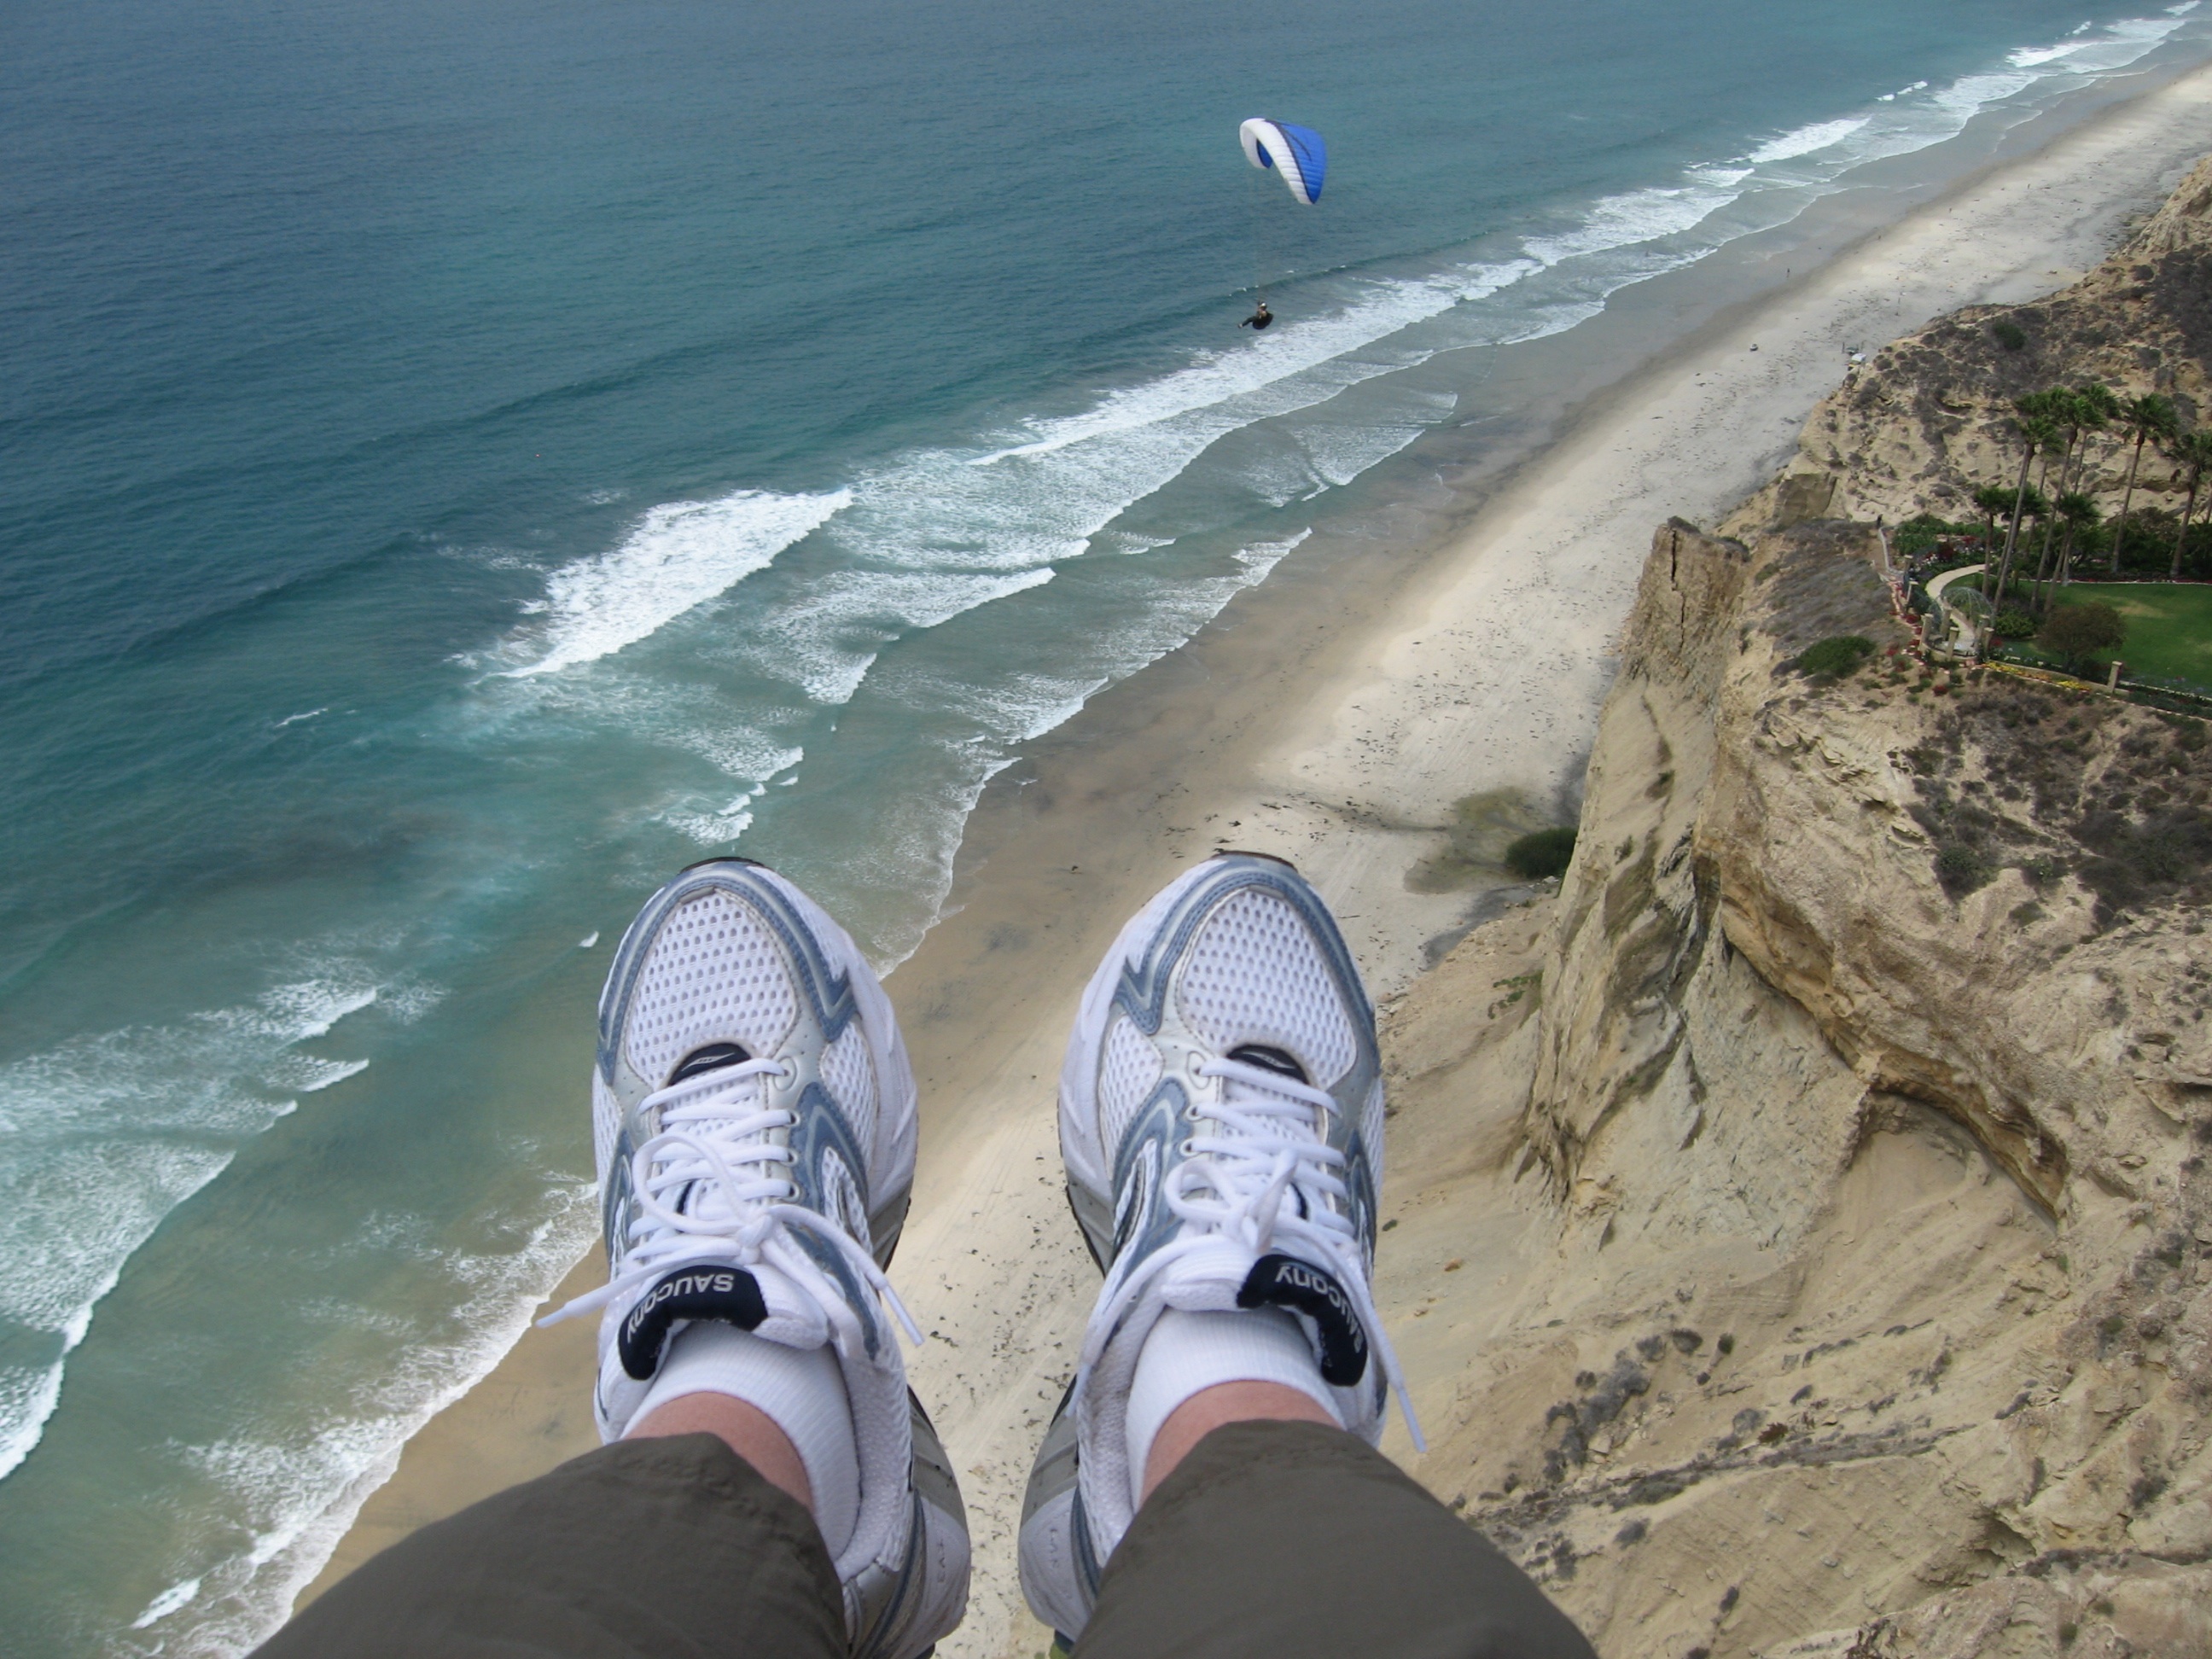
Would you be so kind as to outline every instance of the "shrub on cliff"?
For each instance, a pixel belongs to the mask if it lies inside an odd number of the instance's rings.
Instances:
[[[1990,332],[2007,351],[2018,351],[2024,348],[2027,340],[2025,331],[2016,324],[2006,319],[2000,319],[1990,324]]]
[[[1797,659],[1797,668],[1808,676],[1825,676],[1839,678],[1850,675],[1875,649],[1873,641],[1854,635],[1827,637],[1806,648]]]
[[[1504,858],[1510,870],[1527,879],[1563,877],[1571,861],[1577,838],[1577,832],[1572,827],[1557,827],[1536,831],[1519,837],[1508,847]]]
[[[2118,649],[2125,641],[2125,624],[2115,608],[2103,601],[2086,600],[2057,606],[2035,635],[2037,643],[2077,669],[2086,668],[2096,654]]]
[[[1898,525],[1892,535],[1892,550],[1896,559],[1909,562],[1932,553],[1942,556],[1942,544],[1982,535],[1982,527],[1978,523],[1946,521],[1932,513],[1923,513]],[[2006,495],[2005,507],[2009,509],[2011,496]],[[1958,556],[1955,546],[1950,550],[1949,556]]]
[[[1995,872],[1988,860],[1976,848],[1957,843],[1941,848],[1935,863],[1939,884],[1952,898],[1960,898],[1988,884]]]

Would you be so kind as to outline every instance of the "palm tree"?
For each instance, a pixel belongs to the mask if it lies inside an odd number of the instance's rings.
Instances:
[[[2062,495],[2056,504],[2056,515],[2066,526],[2059,560],[2052,579],[2052,586],[2063,586],[2069,578],[2071,557],[2080,532],[2098,524],[2102,515],[2093,495],[2079,490]],[[2042,609],[2048,602],[2049,595],[2038,595],[2038,608]]]
[[[2041,526],[2052,513],[2051,503],[2037,487],[2031,483],[2018,500],[2018,520],[2025,529],[2026,539],[2032,539],[2033,528]],[[1993,611],[2015,573],[2001,569],[1999,574],[2004,579],[2000,589],[1991,590],[1985,574],[1980,585],[1985,592],[1990,593]]]
[[[2009,581],[2028,485],[2028,472],[2036,455],[2047,453],[2057,440],[2058,426],[2050,415],[2048,394],[2038,393],[2015,400],[2013,424],[2022,446],[2021,466],[2014,493],[2008,532],[1992,596],[1992,605],[2001,601]]]
[[[2062,498],[2073,491],[2081,471],[2085,469],[2089,434],[2105,428],[2120,404],[2112,392],[2100,384],[2088,383],[2071,390],[2057,387],[2047,394],[2052,416],[2064,428],[2065,441],[2061,457],[2057,495]],[[2054,537],[2060,514],[2047,516],[2035,577],[2039,590],[2051,574]]]
[[[2187,532],[2202,480],[2207,467],[2212,467],[2212,431],[2193,430],[2180,435],[2167,451],[2187,479],[2187,498],[2174,544],[2169,577],[2179,578]]]
[[[2130,400],[2124,405],[2118,421],[2124,433],[2134,441],[2121,512],[2114,527],[2109,569],[2116,575],[2119,572],[2121,548],[2131,506],[2131,497],[2143,448],[2148,442],[2166,443],[2177,435],[2179,428],[2179,415],[2169,398],[2154,393]]]
[[[2078,406],[2087,417],[2085,430],[2101,433],[2124,418],[2126,405],[2110,388],[2100,383],[2088,381],[2075,388],[2074,395]]]
[[[2014,492],[2005,489],[2002,484],[1991,483],[1978,487],[1972,495],[1972,505],[1982,514],[1984,528],[1983,544],[1985,561],[1993,549],[1995,523],[1997,518],[2008,511],[2014,500]]]
[[[2049,422],[2055,427],[2063,428],[2068,410],[2066,406],[2069,395],[2063,388],[2050,388],[2015,399],[2015,407],[2021,414]],[[2057,451],[2046,449],[2041,452],[2041,465],[2038,471],[2037,488],[2047,486],[2051,455]]]

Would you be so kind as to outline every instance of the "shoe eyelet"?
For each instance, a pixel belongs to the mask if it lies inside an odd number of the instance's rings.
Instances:
[[[1187,1159],[1195,1156],[1194,1138],[1187,1138],[1178,1144],[1177,1152],[1179,1157]]]

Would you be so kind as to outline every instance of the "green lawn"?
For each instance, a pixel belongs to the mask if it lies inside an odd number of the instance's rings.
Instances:
[[[2061,602],[2098,599],[2118,610],[2128,629],[2125,644],[2119,652],[2130,677],[2179,679],[2212,691],[2212,584],[2100,583],[2073,586],[2063,591]]]

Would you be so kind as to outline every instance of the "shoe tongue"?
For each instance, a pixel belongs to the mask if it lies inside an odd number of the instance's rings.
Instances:
[[[685,1055],[668,1078],[667,1082],[672,1085],[705,1073],[743,1063],[752,1057],[750,1051],[742,1045],[732,1042],[716,1042],[702,1046]]]
[[[1291,1079],[1301,1083],[1310,1083],[1310,1079],[1304,1066],[1286,1051],[1269,1045],[1247,1044],[1231,1049],[1226,1057],[1231,1060]]]

